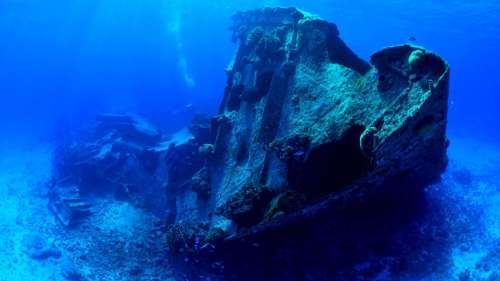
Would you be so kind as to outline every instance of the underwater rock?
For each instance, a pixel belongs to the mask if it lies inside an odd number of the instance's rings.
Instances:
[[[77,225],[92,213],[92,200],[97,197],[106,198],[110,197],[119,200],[123,200],[161,212],[164,207],[164,193],[162,188],[165,176],[164,166],[160,159],[164,157],[165,151],[161,144],[163,137],[158,129],[141,118],[130,114],[103,114],[98,116],[95,126],[80,133],[74,141],[62,144],[55,152],[53,182],[49,196],[50,200],[49,207],[59,221],[66,226]]]
[[[87,279],[84,276],[73,262],[67,258],[61,262],[61,273],[62,277],[66,280],[73,281],[82,281]]]
[[[194,191],[200,196],[203,197],[209,197],[211,193],[211,189],[209,179],[208,169],[205,167],[203,167],[192,177],[191,182],[193,190]]]
[[[198,251],[202,247],[201,243],[205,236],[207,235],[208,227],[207,225],[200,224],[193,222],[184,222],[173,224],[168,226],[166,233],[166,244],[169,251],[173,253],[192,253]]]
[[[27,254],[31,258],[37,260],[44,260],[50,258],[60,258],[62,254],[60,250],[55,247],[54,243],[47,238],[40,235],[28,235],[23,238],[23,252]]]
[[[439,179],[447,164],[446,150],[448,145],[446,134],[449,68],[446,62],[437,55],[421,47],[410,45],[393,46],[375,53],[371,58],[371,64],[359,58],[341,39],[336,25],[294,8],[267,8],[235,14],[233,20],[233,40],[239,44],[235,59],[227,69],[228,79],[218,115],[212,119],[210,130],[210,146],[213,150],[209,157],[199,154],[195,143],[178,150],[180,159],[170,162],[170,170],[176,179],[169,196],[175,196],[176,206],[170,221],[179,224],[186,218],[208,224],[212,228],[220,228],[228,234],[227,243],[270,237],[269,233],[282,228],[311,223],[316,232],[342,214],[342,210],[352,208],[370,199],[391,194],[410,194]],[[190,188],[182,184],[189,181],[194,173],[205,168],[209,177],[210,193],[188,195]],[[187,174],[179,177],[180,171]]]

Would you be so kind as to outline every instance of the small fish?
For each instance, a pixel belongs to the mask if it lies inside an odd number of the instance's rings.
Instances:
[[[408,41],[413,42],[417,41],[416,37],[412,36],[411,35],[408,39]]]
[[[295,151],[297,152],[293,153],[293,157],[298,158],[302,158],[305,154],[306,153],[302,150],[298,150],[300,151]]]
[[[200,238],[198,237],[195,238],[194,246],[195,250],[199,250],[200,248]]]

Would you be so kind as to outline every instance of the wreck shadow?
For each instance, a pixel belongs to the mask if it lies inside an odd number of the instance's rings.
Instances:
[[[195,279],[201,276],[212,276],[212,280],[289,280],[293,281],[326,280],[378,280],[377,276],[385,276],[389,278],[379,280],[399,280],[397,276],[407,275],[420,276],[445,269],[436,267],[447,265],[452,239],[444,225],[445,216],[439,203],[429,198],[423,190],[410,193],[404,192],[375,197],[359,205],[351,207],[340,214],[326,213],[312,220],[288,226],[253,240],[239,240],[221,247],[215,256],[208,256],[197,261],[199,267],[193,271],[193,265],[179,267],[192,273],[195,281],[208,279]],[[214,272],[214,260],[224,269]],[[200,274],[198,268],[212,268]]]

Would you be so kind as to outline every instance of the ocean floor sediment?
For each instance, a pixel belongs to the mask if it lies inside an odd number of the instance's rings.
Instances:
[[[153,215],[124,202],[103,200],[95,207],[96,211],[86,222],[72,229],[67,229],[60,225],[47,208],[48,200],[45,195],[46,185],[50,177],[52,149],[48,144],[24,147],[12,147],[2,150],[0,161],[0,244],[0,281],[34,280],[176,280],[164,250],[164,234],[161,229],[162,221]],[[500,148],[494,145],[480,142],[473,139],[453,139],[449,151],[450,164],[441,182],[428,187],[424,192],[428,211],[426,216],[418,219],[409,227],[401,230],[401,240],[394,242],[406,256],[371,257],[357,265],[348,275],[355,280],[466,280],[491,281],[500,279]],[[42,248],[53,249],[40,257],[33,257],[30,240],[41,240]],[[403,248],[414,236],[412,243],[424,243],[407,252]],[[394,264],[402,264],[401,259],[407,265],[397,269]]]
[[[125,202],[102,200],[96,207],[96,212],[84,223],[72,229],[67,229],[61,226],[47,208],[48,201],[44,193],[51,169],[51,146],[40,145],[27,148],[12,147],[3,150],[0,162],[0,281],[34,280],[176,280],[164,250],[164,239],[160,219]],[[441,183],[430,186],[424,191],[427,211],[410,226],[399,231],[400,241],[395,240],[393,247],[400,249],[401,256],[377,256],[368,258],[343,275],[351,280],[424,280],[491,281],[500,279],[500,148],[470,139],[453,140],[449,150],[450,163]],[[43,254],[33,255],[38,250]]]
[[[94,206],[95,214],[84,223],[74,228],[68,229],[59,224],[48,208],[47,186],[50,179],[52,163],[52,147],[43,145],[31,146],[25,147],[5,147],[0,158],[0,237],[0,281],[31,280],[170,280],[171,274],[163,252],[164,245],[160,229],[161,221],[153,215],[124,202],[101,200]]]

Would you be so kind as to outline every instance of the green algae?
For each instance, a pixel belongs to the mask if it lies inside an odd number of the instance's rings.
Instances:
[[[282,215],[298,210],[305,203],[306,199],[303,195],[297,192],[289,191],[285,191],[274,197],[272,201],[270,202],[265,214],[264,220],[269,220],[280,215]]]

